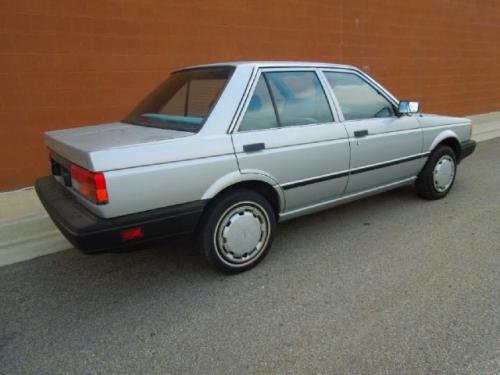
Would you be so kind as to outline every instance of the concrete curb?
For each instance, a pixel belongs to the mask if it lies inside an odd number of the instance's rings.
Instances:
[[[493,138],[500,137],[500,112],[494,112],[496,113],[485,114],[473,116],[468,116],[473,122],[473,133],[472,138],[478,142],[484,141]]]
[[[71,244],[65,239],[51,220],[37,197],[33,187],[29,187],[20,190],[9,192],[0,193],[0,212],[2,213],[0,221],[0,266],[6,265],[34,258],[43,255],[71,248]]]
[[[2,216],[0,223],[0,266],[27,260],[48,254],[72,248],[71,244],[65,239],[50,219],[37,197],[34,189],[32,187],[12,192],[0,193],[0,209]],[[479,142],[494,138],[500,137],[500,111],[492,113],[470,116],[469,117],[473,122],[473,134],[472,138]]]

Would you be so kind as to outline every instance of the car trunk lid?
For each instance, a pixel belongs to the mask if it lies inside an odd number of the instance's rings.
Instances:
[[[45,137],[48,148],[64,158],[82,167],[92,170],[93,168],[90,157],[91,153],[108,150],[124,148],[160,142],[192,135],[194,133],[175,130],[162,129],[135,125],[117,122],[108,124],[52,131],[46,132]]]

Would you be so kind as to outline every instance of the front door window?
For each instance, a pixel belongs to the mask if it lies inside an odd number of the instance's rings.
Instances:
[[[395,111],[393,105],[371,85],[356,74],[343,72],[325,72],[325,75],[331,86],[338,101],[343,114],[346,121],[351,120],[356,120],[391,117],[395,116]]]

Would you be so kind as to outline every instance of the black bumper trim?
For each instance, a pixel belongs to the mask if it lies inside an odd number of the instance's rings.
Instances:
[[[194,231],[202,214],[206,201],[196,201],[108,219],[100,218],[82,205],[66,188],[56,181],[52,175],[38,179],[35,184],[35,189],[42,203],[53,221],[63,234],[76,248],[88,253],[120,248],[128,246],[134,246],[144,243]],[[145,235],[141,239],[123,242],[120,232],[126,229],[141,226]]]
[[[473,153],[476,147],[476,141],[472,140],[468,140],[461,143],[460,161],[461,160],[462,160]]]

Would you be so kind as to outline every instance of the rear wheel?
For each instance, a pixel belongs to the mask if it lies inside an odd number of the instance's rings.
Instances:
[[[276,224],[275,214],[269,202],[262,196],[254,191],[243,189],[237,189],[229,192],[220,197],[208,208],[202,220],[199,232],[200,246],[208,262],[221,271],[228,273],[238,273],[250,269],[259,263],[267,254],[271,246]]]
[[[424,167],[420,173],[415,184],[417,192],[420,196],[426,199],[433,200],[442,198],[448,194],[452,187],[456,176],[456,156],[454,152],[449,146],[441,145],[433,151]]]

